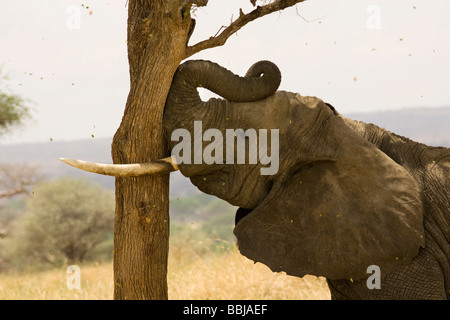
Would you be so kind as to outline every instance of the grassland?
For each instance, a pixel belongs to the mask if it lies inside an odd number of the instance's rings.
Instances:
[[[235,208],[220,200],[203,194],[198,194],[193,196],[176,198],[171,201],[171,222],[168,279],[169,299],[178,300],[188,299],[197,300],[238,300],[255,299],[268,300],[272,299],[297,300],[330,299],[330,294],[324,279],[311,276],[298,278],[271,272],[269,268],[259,263],[255,264],[240,254],[236,246],[233,234]],[[68,290],[67,279],[71,275],[66,272],[67,266],[49,269],[32,262],[16,250],[5,250],[14,253],[12,266],[0,275],[0,300],[59,300],[104,300],[113,299],[114,284],[111,257],[113,250],[112,232],[91,256],[91,261],[104,261],[79,264],[81,275],[81,289]],[[11,244],[6,237],[1,243],[5,249]]]
[[[194,252],[188,250],[182,251],[176,248],[171,253],[169,259],[169,272],[168,277],[169,299],[191,299],[195,300],[206,299],[214,300],[231,299],[264,299],[302,300],[329,299],[329,293],[324,279],[311,276],[307,276],[302,279],[272,272],[263,264],[256,264],[240,255],[237,249],[233,248],[222,253],[211,254],[203,256],[196,256]],[[106,262],[88,265],[81,265],[81,289],[68,290],[67,279],[68,275],[65,268],[36,272],[0,274],[0,300],[87,300],[107,300],[113,298],[113,271],[111,262]]]

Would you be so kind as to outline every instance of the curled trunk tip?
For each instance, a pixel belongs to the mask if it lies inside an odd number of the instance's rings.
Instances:
[[[281,73],[278,67],[273,63],[269,61],[260,61],[252,65],[244,77],[240,77],[223,67],[210,61],[200,60],[188,60],[179,66],[173,80],[166,104],[166,107],[177,106],[183,108],[200,105],[201,101],[197,88],[202,87],[207,89],[215,93],[229,101],[238,102],[251,102],[260,100],[268,97],[275,93],[281,82]]]

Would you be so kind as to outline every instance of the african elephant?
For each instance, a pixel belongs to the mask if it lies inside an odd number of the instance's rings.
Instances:
[[[318,98],[277,90],[281,80],[280,70],[272,63],[264,60],[253,65],[244,77],[240,77],[214,63],[207,61],[188,61],[178,67],[165,105],[164,122],[168,145],[174,150],[180,145],[181,135],[172,136],[176,130],[202,140],[194,142],[193,151],[178,148],[176,168],[203,192],[214,195],[238,207],[234,232],[240,252],[248,258],[266,265],[276,272],[283,271],[290,275],[301,277],[306,274],[326,277],[333,299],[450,299],[450,149],[423,145],[373,125],[348,119],[340,115],[334,107]],[[265,155],[278,156],[275,170],[270,174],[262,174],[262,169],[268,166],[266,161],[251,162],[251,145],[262,140],[252,140],[248,129],[260,130],[265,129],[278,138],[275,144],[265,143]],[[381,272],[381,288],[368,288],[368,266],[376,266]],[[233,138],[231,148],[224,143],[212,145],[229,128],[239,133]],[[197,87],[207,88],[225,98],[201,101]],[[245,161],[238,162],[237,137],[240,133],[249,144],[245,148]],[[221,151],[228,159],[207,163],[200,157],[205,154],[216,160]],[[194,126],[201,121],[201,132]]]

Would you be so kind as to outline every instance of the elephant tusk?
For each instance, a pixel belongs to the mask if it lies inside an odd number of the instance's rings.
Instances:
[[[98,174],[120,177],[133,177],[158,174],[168,173],[179,170],[179,169],[174,156],[146,163],[138,164],[106,164],[90,162],[74,159],[60,158],[61,161],[74,167],[82,170]]]

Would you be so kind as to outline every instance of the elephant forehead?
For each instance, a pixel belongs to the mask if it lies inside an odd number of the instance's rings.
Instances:
[[[287,130],[291,129],[295,130],[297,136],[299,134],[298,127],[302,128],[307,132],[313,133],[312,132],[311,128],[315,127],[319,128],[323,126],[322,122],[331,116],[334,116],[332,110],[326,106],[326,104],[319,98],[312,96],[303,96],[298,93],[288,93],[285,97],[285,107],[282,118],[282,125]]]
[[[320,99],[316,97],[312,96],[303,96],[298,93],[297,93],[291,101],[292,104],[299,103],[306,107],[306,108],[314,110],[323,106],[323,101]]]
[[[269,105],[281,107],[286,107],[289,109],[295,108],[298,111],[304,112],[305,115],[310,114],[315,114],[326,106],[324,102],[320,99],[314,96],[303,96],[298,93],[295,93],[283,91],[278,91],[273,95],[266,99],[268,104]]]
[[[300,116],[306,117],[309,115],[314,115],[326,106],[322,100],[313,96],[303,96],[298,93],[283,91],[278,91],[271,96],[259,101],[233,104],[230,108],[235,109],[239,109],[249,113],[254,117],[259,118],[258,116],[268,115],[267,112],[269,112],[271,116],[275,118],[285,116],[294,111]],[[258,110],[258,114],[255,114],[255,110]],[[327,106],[326,110],[329,110]],[[283,120],[287,120],[284,117]]]

